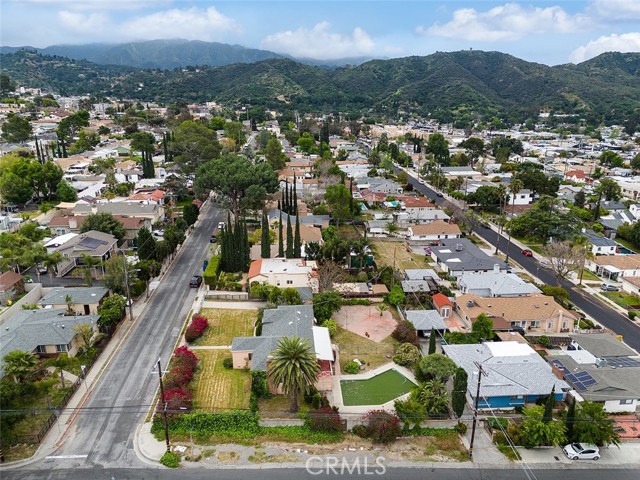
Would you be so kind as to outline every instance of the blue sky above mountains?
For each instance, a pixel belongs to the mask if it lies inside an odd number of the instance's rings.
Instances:
[[[514,2],[485,1],[415,0],[404,1],[330,0],[319,1],[241,0],[216,1],[202,0],[1,0],[1,45],[43,47],[55,44],[118,43],[139,40],[177,38],[220,42],[265,49],[298,57],[329,59],[364,56],[382,58],[430,54],[434,52],[469,49],[502,51],[527,60],[553,65],[570,62],[578,63],[607,51],[640,52],[640,0],[586,0]]]

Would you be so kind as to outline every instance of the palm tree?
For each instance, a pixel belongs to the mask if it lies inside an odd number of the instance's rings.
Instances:
[[[91,256],[87,254],[83,254],[81,255],[83,266],[83,274],[84,280],[87,286],[90,287],[92,286],[93,282],[92,270],[95,271],[95,267],[100,263],[100,260]]]
[[[383,303],[382,303],[377,306],[376,305],[376,309],[380,312],[380,316],[383,316],[384,312],[387,310],[387,306]]]
[[[5,364],[5,374],[13,376],[15,383],[20,383],[24,378],[27,375],[31,372],[37,363],[37,358],[33,353],[19,350],[15,350],[2,357]]]
[[[395,233],[398,232],[399,228],[397,224],[392,222],[388,222],[385,228],[390,236],[394,236]]]
[[[510,183],[509,187],[509,191],[511,195],[512,199],[512,203],[511,222],[513,222],[515,204],[516,196],[518,192],[522,189],[524,185],[522,181],[516,178]],[[511,233],[512,231],[511,224],[510,222],[509,229],[509,239],[506,246],[506,262],[509,263],[509,248],[511,240]]]
[[[67,306],[67,310],[64,314],[68,316],[73,316],[75,313],[72,306],[73,305],[73,301],[71,296],[67,294],[65,297],[65,302]]]
[[[44,264],[47,269],[51,282],[53,284],[53,276],[58,265],[62,260],[62,255],[59,251],[54,251],[46,256],[43,261]]]
[[[285,394],[291,396],[291,406],[290,411],[294,413],[298,411],[298,393],[308,393],[317,380],[320,369],[313,351],[307,340],[296,337],[285,337],[278,342],[278,347],[271,354],[271,358],[268,364],[267,375],[271,385],[281,386]]]

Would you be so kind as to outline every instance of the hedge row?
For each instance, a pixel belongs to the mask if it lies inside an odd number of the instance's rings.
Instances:
[[[196,413],[174,414],[168,415],[168,423],[170,432],[179,435],[189,435],[191,431],[196,436],[208,436],[230,434],[236,436],[251,437],[255,436],[260,432],[259,419],[258,414],[250,411],[232,411],[234,412],[212,413]],[[163,423],[161,414],[155,414],[152,426],[152,433],[162,435],[163,429]]]
[[[218,279],[220,272],[220,256],[212,256],[209,261],[207,266],[203,274],[203,279],[205,284],[209,286],[211,289],[215,289]]]

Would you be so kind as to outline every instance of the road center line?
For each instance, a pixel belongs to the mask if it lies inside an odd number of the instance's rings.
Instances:
[[[59,455],[57,456],[46,456],[45,459],[81,459],[86,458],[89,456],[87,455]]]

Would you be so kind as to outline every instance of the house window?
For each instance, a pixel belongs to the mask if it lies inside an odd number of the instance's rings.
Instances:
[[[552,329],[554,328],[554,324],[553,320],[550,320],[548,323],[548,329]]]
[[[292,285],[293,283],[293,281],[291,280],[287,280],[286,283],[288,285]]]
[[[248,360],[251,361],[253,356],[253,353],[248,353]]]
[[[633,404],[634,400],[632,399],[622,399],[624,400],[620,400],[619,403],[621,405],[629,405]]]
[[[514,396],[511,396],[510,399],[513,400],[523,400],[524,398],[524,396],[522,395],[518,395]]]
[[[58,353],[62,353],[67,351],[67,345],[61,344],[60,345],[56,345],[56,352]]]
[[[532,321],[530,325],[532,329],[533,328],[538,328],[540,325],[540,321]]]
[[[46,346],[44,345],[38,345],[36,348],[36,353],[46,353]]]
[[[66,234],[66,230],[62,228],[57,228],[56,231],[56,235],[59,236]]]

